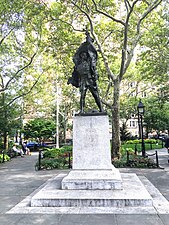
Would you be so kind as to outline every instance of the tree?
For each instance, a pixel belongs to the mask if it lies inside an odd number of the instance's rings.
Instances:
[[[28,68],[29,68],[36,56],[39,49],[41,38],[41,28],[42,24],[36,24],[41,21],[36,21],[37,17],[36,12],[39,17],[42,9],[37,5],[43,6],[33,1],[28,2],[23,0],[15,1],[5,1],[1,1],[0,22],[1,22],[0,31],[1,35],[0,44],[0,51],[1,71],[0,76],[1,74],[1,83],[0,92],[4,92],[6,90],[10,88],[10,85],[17,81],[20,85],[23,81],[23,72],[26,73]],[[34,12],[30,10],[34,7]],[[36,35],[32,34],[36,31]],[[40,28],[36,26],[40,26]]]
[[[123,122],[121,127],[120,128],[120,133],[121,141],[125,141],[130,139],[131,135],[129,131],[128,132],[126,123]]]
[[[148,18],[149,14],[161,4],[162,0],[144,1],[137,0],[133,1],[124,0],[124,2],[106,1],[93,0],[89,1],[74,1],[69,0],[65,1],[62,1],[62,4],[67,6],[67,8],[71,6],[73,10],[67,10],[70,16],[68,14],[66,18],[70,18],[68,22],[72,27],[77,25],[78,30],[84,31],[83,30],[87,24],[90,28],[90,31],[95,40],[102,60],[100,58],[100,65],[104,65],[105,70],[107,74],[107,88],[106,95],[102,97],[102,101],[112,110],[112,150],[114,157],[119,156],[120,146],[120,127],[119,123],[120,117],[119,118],[120,110],[120,85],[123,78],[130,65],[135,50],[144,32],[144,27],[150,26],[152,22],[150,17]],[[110,88],[113,92],[112,97],[112,103],[107,102],[107,97],[110,92]],[[76,23],[72,21],[73,15],[76,15],[75,19]],[[122,13],[120,15],[120,9]]]
[[[39,139],[40,141],[44,141],[53,136],[55,132],[56,128],[55,122],[52,120],[41,118],[37,118],[33,120],[32,120],[25,125],[24,128],[24,136],[27,140],[28,138]]]
[[[164,7],[161,9],[155,12],[152,16],[153,21],[154,21],[153,25],[146,28],[145,33],[140,43],[141,52],[138,54],[138,58],[136,63],[136,67],[139,69],[141,78],[143,80],[150,83],[151,81],[152,86],[156,87],[155,92],[158,91],[162,91],[163,93],[162,98],[167,100],[169,97],[168,82],[169,78],[168,74],[169,68],[169,57],[168,46],[169,42],[168,41],[169,31],[168,22],[169,24],[168,11],[168,6],[167,1],[164,1]]]
[[[146,110],[145,113],[144,121],[146,125],[147,129],[147,132],[151,132],[152,130],[156,130],[159,135],[160,131],[163,132],[168,131],[168,135],[169,133],[169,106],[168,102],[164,102],[160,100],[162,99],[157,97],[154,96],[154,97],[147,99],[147,101],[145,103]]]
[[[10,95],[6,93],[2,93],[0,96],[0,104],[1,108],[0,113],[0,132],[3,138],[3,147],[4,149],[8,149],[8,138],[7,140],[8,135],[13,136],[14,136],[14,133],[20,128],[22,123],[22,119],[21,115],[23,114],[22,109],[22,105],[21,105],[17,102],[16,102],[11,105],[7,106],[6,103],[7,102],[8,102],[11,96]]]
[[[37,58],[42,50],[41,48],[42,38],[42,31],[46,16],[41,13],[44,12],[44,7],[41,1],[37,1],[31,0],[32,1],[19,0],[9,1],[3,0],[0,4],[0,65],[0,96],[2,100],[0,103],[0,107],[2,115],[2,118],[6,118],[6,121],[14,120],[14,115],[18,118],[18,113],[24,112],[20,109],[23,102],[23,97],[30,93],[35,86],[39,80],[41,73],[36,72]],[[4,146],[6,141],[6,133],[10,130],[10,126],[5,125],[1,128],[4,138]],[[32,82],[25,82],[27,77],[31,72],[32,76]],[[19,109],[17,114],[5,113],[11,111],[12,107],[15,112]],[[22,115],[20,114],[20,118]]]

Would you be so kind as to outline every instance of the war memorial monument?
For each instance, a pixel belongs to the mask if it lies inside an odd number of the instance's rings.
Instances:
[[[86,31],[86,41],[80,45],[73,58],[74,65],[75,64],[71,79],[69,78],[68,83],[80,89],[80,111],[73,119],[73,161],[72,168],[68,174],[61,174],[48,182],[43,188],[32,197],[31,202],[31,207],[72,207],[92,209],[100,207],[100,208],[123,207],[152,207],[152,198],[136,174],[128,174],[126,173],[120,174],[119,170],[114,167],[111,162],[111,158],[109,132],[109,122],[108,115],[103,110],[99,95],[97,83],[98,75],[97,68],[97,60],[98,56],[92,39],[88,31]],[[88,90],[90,91],[98,107],[98,111],[85,112],[85,98]]]
[[[103,110],[99,95],[97,83],[98,76],[97,69],[97,52],[93,44],[93,40],[87,30],[86,32],[86,41],[80,45],[73,58],[74,66],[72,77],[69,78],[68,83],[79,89],[81,94],[80,99],[80,112],[75,115],[73,119],[73,162],[70,171],[61,171],[56,175],[41,186],[10,210],[8,213],[43,214],[117,214],[155,214],[159,211],[169,209],[169,203],[154,186],[144,176],[139,177],[134,173],[122,173],[111,164],[111,157],[109,133],[109,122],[108,115]],[[85,106],[85,102],[86,94],[89,89],[99,110],[92,110],[86,113]]]

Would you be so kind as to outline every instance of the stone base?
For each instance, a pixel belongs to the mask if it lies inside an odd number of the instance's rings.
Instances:
[[[64,178],[63,178],[61,186],[63,188],[61,189],[78,190],[101,190],[103,189],[108,190],[122,189],[122,181],[120,173],[118,169],[113,168],[113,170],[73,170]]]
[[[109,132],[109,120],[108,116],[104,115],[102,116],[77,116],[73,118],[73,156],[72,169],[75,170],[111,170],[113,167],[111,161],[110,139]]]
[[[94,116],[89,115],[87,116],[76,116],[73,120],[73,154],[72,171],[63,179],[62,184],[62,189],[77,190],[107,190],[111,189],[113,190],[118,189],[122,189],[122,182],[120,174],[118,170],[112,165],[111,158],[110,144],[109,129],[109,119],[107,115],[98,114]]]
[[[64,178],[60,176],[54,179],[49,181],[48,184],[32,197],[31,202],[31,207],[92,207],[90,208],[97,207],[152,207],[152,198],[139,179],[136,174],[130,174],[122,173],[121,175],[123,183],[123,190],[61,190],[61,180]]]

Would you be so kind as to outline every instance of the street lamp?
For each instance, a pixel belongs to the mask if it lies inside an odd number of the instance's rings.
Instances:
[[[142,156],[145,157],[145,146],[143,134],[143,120],[144,110],[144,106],[142,102],[141,103],[141,99],[137,107],[138,111],[138,118],[139,132],[139,139],[143,140],[142,141],[141,143],[142,145]]]

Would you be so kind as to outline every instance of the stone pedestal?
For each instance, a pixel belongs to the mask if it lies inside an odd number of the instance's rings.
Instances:
[[[73,122],[73,169],[82,170],[86,169],[87,170],[99,170],[112,169],[111,158],[110,146],[109,123],[107,114],[102,116],[78,116],[74,117]]]
[[[111,160],[110,144],[109,133],[109,121],[107,115],[100,115],[96,116],[76,116],[73,121],[73,165],[72,170],[62,181],[62,189],[77,189],[81,190],[88,189],[122,189],[122,183],[121,176],[118,170],[112,165]]]

